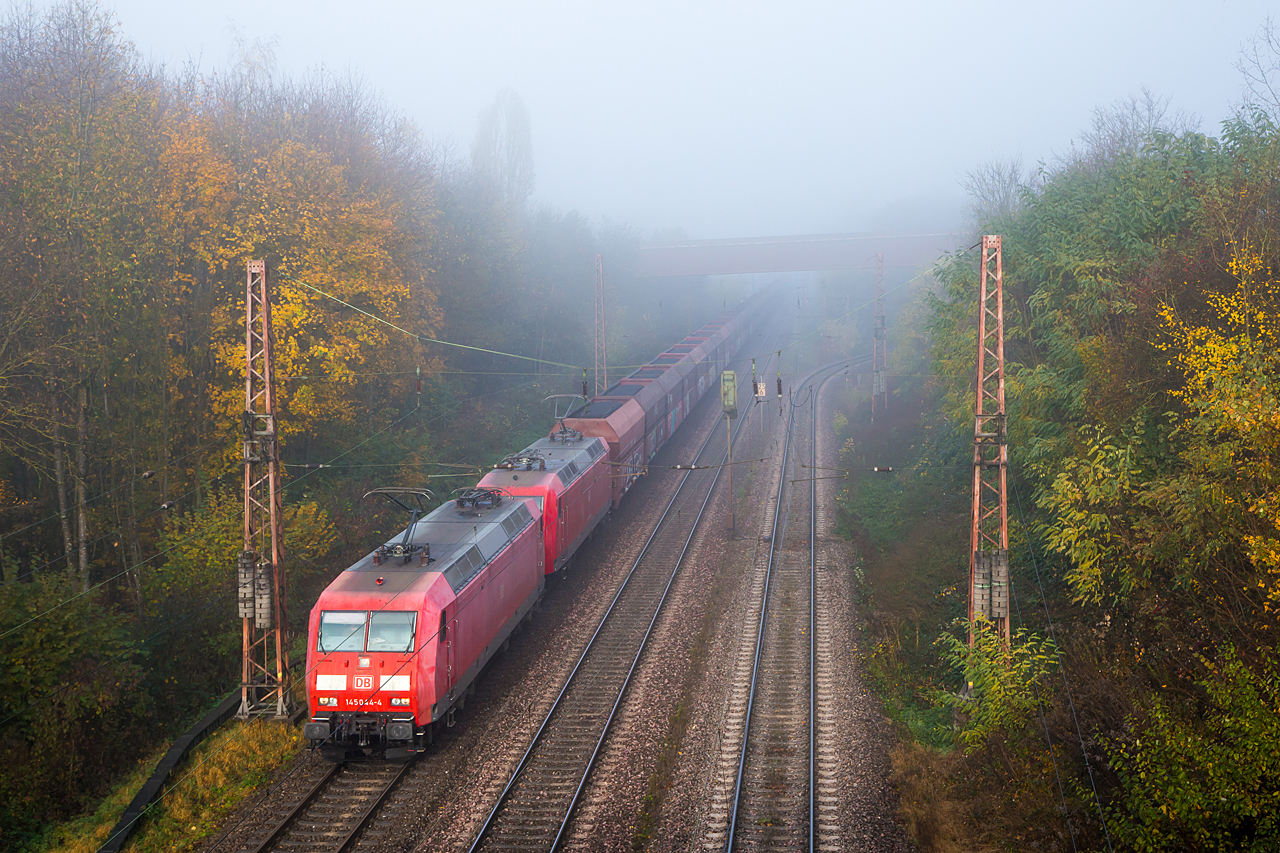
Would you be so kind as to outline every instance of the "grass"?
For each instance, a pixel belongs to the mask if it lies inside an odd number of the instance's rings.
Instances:
[[[147,811],[141,826],[125,847],[126,853],[157,853],[189,849],[219,829],[220,820],[244,798],[268,784],[273,772],[298,755],[303,745],[297,727],[269,721],[231,722],[200,744],[174,772],[163,796]],[[149,777],[165,750],[161,749],[149,756],[92,812],[50,828],[36,845],[28,848],[31,853],[62,851],[66,853],[94,853],[108,838],[124,810]]]
[[[158,749],[137,761],[137,765],[124,779],[114,786],[108,796],[100,802],[95,810],[50,827],[34,843],[18,848],[32,853],[46,851],[95,851],[106,841],[111,829],[123,813],[129,803],[149,777],[153,769],[165,753],[167,746]]]
[[[955,794],[948,782],[956,759],[918,743],[903,742],[892,753],[893,770],[891,780],[902,794],[900,815],[908,832],[921,850],[937,853],[959,853],[973,850],[971,833],[966,830],[967,810]],[[979,851],[992,848],[978,846]]]
[[[867,619],[862,658],[871,687],[883,701],[884,710],[902,737],[944,752],[953,748],[951,713],[926,698],[947,674],[934,650],[934,640],[963,611],[968,535],[962,479],[954,468],[942,467],[948,455],[931,435],[943,431],[929,424],[927,396],[903,394],[888,413],[871,422],[866,406],[847,405],[846,412],[833,419],[837,434],[844,442],[840,465],[853,470],[848,488],[840,500],[840,531],[854,540],[860,557],[853,566],[856,594]],[[868,471],[871,466],[891,462],[899,469],[892,476]]]

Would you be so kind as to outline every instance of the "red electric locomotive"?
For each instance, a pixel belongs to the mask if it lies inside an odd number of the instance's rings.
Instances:
[[[405,531],[344,571],[321,595],[310,615],[307,678],[311,718],[304,728],[305,736],[322,744],[325,752],[336,759],[355,749],[380,752],[392,747],[420,751],[430,740],[431,724],[449,714],[465,695],[474,678],[531,609],[544,588],[542,527],[536,502],[477,487],[419,519],[415,510]],[[405,489],[375,490],[397,500],[417,492]]]
[[[563,569],[576,551],[607,513],[611,505],[610,478],[606,443],[601,439],[584,437],[580,432],[562,428],[506,459],[479,481],[480,488],[499,488],[515,496],[535,501],[541,510],[545,551],[545,572],[549,574]]]

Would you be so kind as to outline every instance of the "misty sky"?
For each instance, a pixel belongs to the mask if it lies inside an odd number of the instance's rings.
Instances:
[[[521,94],[532,116],[539,202],[652,231],[680,227],[693,238],[874,230],[903,234],[953,225],[964,200],[958,183],[966,171],[995,156],[1020,155],[1027,164],[1050,159],[1089,123],[1091,109],[1149,89],[1202,120],[1202,129],[1214,134],[1242,93],[1237,54],[1271,10],[1262,0],[1115,0],[1107,2],[726,2],[651,0],[643,3],[577,2],[297,2],[233,0],[188,4],[164,0],[124,0],[107,4],[144,55],[174,66],[195,58],[205,70],[228,65],[235,28],[245,39],[274,39],[278,70],[298,74],[322,65],[333,72],[356,71],[391,107],[415,119],[428,137],[466,155],[480,112],[504,86]]]

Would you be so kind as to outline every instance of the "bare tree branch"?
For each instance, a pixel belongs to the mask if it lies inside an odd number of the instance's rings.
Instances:
[[[1240,56],[1235,65],[1244,78],[1245,90],[1243,105],[1249,111],[1262,111],[1274,122],[1280,121],[1280,36],[1271,17],[1267,16],[1254,35],[1241,49]]]
[[[1139,95],[1120,100],[1108,107],[1094,108],[1090,129],[1082,133],[1068,152],[1057,157],[1058,167],[1063,170],[1078,169],[1093,173],[1119,157],[1137,155],[1161,133],[1176,135],[1197,130],[1199,126],[1199,118],[1182,110],[1171,110],[1169,97],[1160,98],[1144,87]]]
[[[961,183],[970,201],[969,212],[976,230],[994,221],[1017,213],[1021,205],[1021,195],[1027,182],[1020,156],[1006,158],[997,158],[987,162],[966,174]]]

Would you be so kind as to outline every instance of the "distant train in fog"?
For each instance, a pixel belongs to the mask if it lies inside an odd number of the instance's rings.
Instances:
[[[633,485],[640,473],[718,378],[723,367],[765,318],[766,297],[758,293],[736,314],[711,322],[608,389],[603,395],[587,400],[554,424],[546,437],[504,460],[472,487],[424,516],[411,506],[427,494],[413,489],[375,489],[412,513],[409,527],[342,572],[320,596],[310,615],[306,675],[311,717],[303,733],[334,759],[356,750],[382,754],[388,749],[423,750],[431,739],[434,723],[446,718],[463,702],[477,675],[531,610],[544,589],[545,576],[563,570],[580,547]]]

